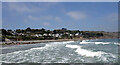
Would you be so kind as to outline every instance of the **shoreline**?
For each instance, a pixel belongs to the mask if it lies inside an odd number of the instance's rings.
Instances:
[[[31,44],[44,43],[53,42],[57,42],[70,41],[83,41],[81,39],[77,40],[79,39],[75,40],[77,39],[60,39],[56,40],[36,40],[24,41],[12,41],[4,42],[0,42],[0,45],[4,46],[5,45],[18,45],[27,44]]]
[[[4,46],[15,45],[20,45],[27,44],[31,44],[44,43],[53,42],[57,42],[70,41],[78,41],[87,40],[100,39],[115,39],[113,38],[94,38],[90,39],[86,38],[77,38],[73,39],[64,39],[50,40],[36,40],[22,41],[12,41],[4,42],[0,42],[0,46]]]

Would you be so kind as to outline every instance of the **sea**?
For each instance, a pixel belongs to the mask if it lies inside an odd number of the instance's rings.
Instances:
[[[1,59],[0,62],[1,63],[118,63],[118,59],[119,55],[118,48],[120,44],[118,43],[119,39],[94,39],[92,40],[75,41],[70,41],[56,42],[40,43],[32,44],[16,45],[11,46],[7,46],[0,48],[2,50],[2,54],[0,54]]]

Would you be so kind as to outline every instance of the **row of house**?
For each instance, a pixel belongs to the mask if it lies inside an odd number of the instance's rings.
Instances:
[[[73,37],[74,36],[78,36],[78,37],[82,36],[82,33],[78,33],[80,32],[74,34],[68,33],[70,32],[66,32],[64,33],[58,33],[54,34],[56,33],[52,33],[46,34],[48,33],[40,34],[31,34],[30,36],[40,37],[47,36],[57,37],[61,38],[63,35],[67,35]],[[13,32],[9,32],[13,35],[24,35],[22,36],[27,35],[29,34],[25,33],[18,33],[14,31],[11,31]],[[30,33],[30,32],[29,31],[29,33]]]
[[[50,36],[57,37],[61,37],[66,34],[66,35],[71,36],[82,36],[82,33],[78,33],[74,34],[67,33],[61,34],[63,33],[59,34],[58,33],[56,34],[48,34],[44,33],[43,35],[41,34],[36,34],[31,36],[34,36],[39,37],[46,36]]]
[[[13,35],[26,35],[23,33],[18,33],[14,31],[15,32],[10,33]]]

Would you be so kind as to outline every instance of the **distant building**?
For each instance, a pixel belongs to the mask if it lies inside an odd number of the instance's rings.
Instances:
[[[45,34],[44,32],[43,36],[47,36],[46,32]]]
[[[44,35],[40,34],[38,35],[41,37]]]
[[[7,42],[12,41],[9,39],[5,38],[6,43]]]
[[[73,36],[73,34],[70,34],[70,36]]]
[[[50,36],[52,36],[52,34],[47,34]]]
[[[59,34],[55,34],[55,37],[59,37]]]
[[[69,34],[67,31],[65,34]]]
[[[76,33],[75,36],[78,36],[79,34],[80,33]]]
[[[19,35],[24,35],[26,34],[20,33],[16,33]]]
[[[34,35],[37,37],[39,37],[39,35],[37,34]]]

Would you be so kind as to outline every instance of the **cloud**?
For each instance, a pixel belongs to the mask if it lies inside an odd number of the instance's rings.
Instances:
[[[19,13],[34,13],[47,11],[48,9],[56,5],[58,3],[37,3],[36,2],[37,6],[32,3],[27,3],[29,2],[25,3],[27,2],[23,3],[19,2],[21,3],[17,2],[18,3],[14,2],[10,3],[12,2],[8,3],[7,4],[8,8],[12,11],[15,11]]]
[[[63,20],[59,17],[55,17],[55,21],[60,22]]]
[[[72,12],[68,12],[67,15],[76,20],[78,20],[85,19],[87,15],[85,13],[77,11],[70,11]]]
[[[38,17],[33,16],[29,15],[28,18],[32,20],[35,20],[36,21],[41,19]]]
[[[52,16],[36,16],[28,15],[28,19],[35,20],[33,21],[45,20],[53,20],[55,18]]]
[[[41,16],[41,19],[52,20],[53,18],[53,16],[46,15],[48,16]]]
[[[36,16],[28,15],[27,19],[28,18],[30,20],[37,21],[44,20],[48,21],[53,20],[51,21],[61,22],[62,20],[60,17],[56,16],[48,16],[50,15],[44,16]]]
[[[50,26],[50,23],[48,22],[43,22],[43,26]]]
[[[118,14],[117,13],[113,13],[111,14],[110,14],[105,17],[108,22],[118,22]]]
[[[39,7],[32,6],[25,3],[7,3],[8,6],[11,11],[15,11],[21,13],[27,12],[25,13],[29,12],[32,13],[30,12],[42,11],[43,9]]]

